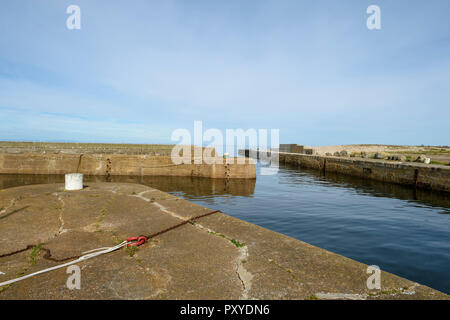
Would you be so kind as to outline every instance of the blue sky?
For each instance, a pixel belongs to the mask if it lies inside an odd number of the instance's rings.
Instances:
[[[364,143],[450,145],[450,1],[362,0],[320,1],[255,1],[189,1],[23,0],[5,0],[0,3],[0,140],[156,143],[169,143],[171,134],[177,128],[193,129],[193,120],[202,120],[204,128],[239,129],[279,128],[281,142],[314,145]],[[371,3],[381,7],[382,30],[371,31],[366,28],[367,8]],[[71,3],[81,7],[81,30],[68,30],[66,9]]]

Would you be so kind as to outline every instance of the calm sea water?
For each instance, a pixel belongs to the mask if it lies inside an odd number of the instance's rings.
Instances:
[[[256,181],[234,180],[227,182],[220,180],[184,177],[110,177],[111,182],[135,182],[151,186],[213,209],[219,209],[228,214],[368,264],[378,265],[381,269],[421,283],[450,294],[450,196],[445,193],[417,190],[408,187],[331,174],[324,175],[316,171],[289,166],[282,166],[276,175],[268,176],[258,175]],[[4,188],[29,184],[63,182],[64,176],[14,175],[0,175],[0,188]],[[105,181],[103,177],[86,177],[86,181]]]

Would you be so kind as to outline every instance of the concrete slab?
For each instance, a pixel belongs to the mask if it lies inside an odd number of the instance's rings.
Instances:
[[[380,290],[369,290],[366,285],[366,265],[221,213],[215,213],[155,237],[135,250],[125,248],[78,264],[81,269],[81,289],[68,290],[66,283],[69,276],[64,268],[0,288],[0,299],[449,299],[447,295],[427,287],[382,271]],[[28,186],[1,190],[0,195],[0,255],[24,248],[28,245],[43,244],[39,248],[0,258],[0,282],[56,265],[60,263],[45,259],[46,249],[51,251],[52,257],[60,259],[78,255],[87,250],[116,244],[128,237],[155,233],[212,210],[143,185],[122,183],[90,183],[81,191],[64,191],[62,184]]]

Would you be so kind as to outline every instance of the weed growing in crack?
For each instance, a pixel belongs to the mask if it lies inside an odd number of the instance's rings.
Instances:
[[[37,254],[38,254],[42,245],[43,244],[38,244],[40,245],[35,246],[32,251],[30,255],[30,263],[32,266],[35,265],[36,261]]]
[[[128,247],[129,246],[125,247],[125,249],[131,258],[132,257],[133,257],[139,249],[137,248],[139,247],[134,246],[130,246]]]
[[[224,238],[225,238],[225,235],[220,233],[217,233],[213,231],[208,231],[209,235],[210,234]]]
[[[243,243],[240,243],[238,240],[232,239],[229,241],[234,244],[236,247],[241,248],[239,247],[243,247],[247,244]]]

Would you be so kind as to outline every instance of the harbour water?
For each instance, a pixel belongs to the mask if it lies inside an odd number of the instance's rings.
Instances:
[[[450,295],[450,195],[434,191],[418,190],[409,187],[332,174],[324,175],[316,171],[290,166],[281,166],[276,175],[258,175],[256,180],[225,180],[183,177],[109,177],[108,181],[141,183],[162,190],[207,207],[221,210],[225,213],[337,253],[370,265],[378,265],[381,269],[429,286]],[[0,175],[0,189],[31,184],[63,182],[64,176],[26,175]],[[105,181],[107,177],[86,177],[87,184],[91,181]]]

